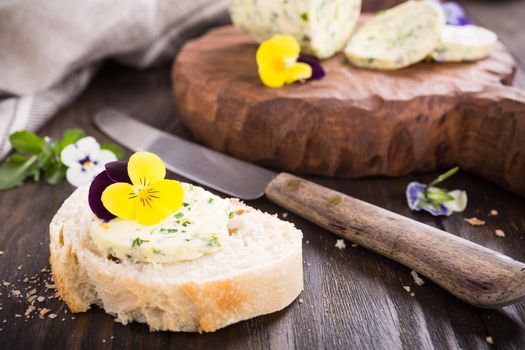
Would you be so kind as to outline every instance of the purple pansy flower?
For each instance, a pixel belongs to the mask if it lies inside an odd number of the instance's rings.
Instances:
[[[312,76],[306,80],[317,80],[321,79],[325,76],[325,72],[319,61],[313,57],[306,55],[301,54],[297,60],[297,62],[300,62],[308,64],[312,69]]]
[[[463,7],[458,3],[453,1],[449,1],[441,4],[443,10],[445,14],[447,24],[452,25],[461,26],[466,25],[473,24],[472,20],[466,17],[466,13]]]
[[[99,218],[105,221],[109,221],[115,218],[116,216],[110,213],[104,206],[101,199],[102,194],[107,187],[116,182],[126,182],[131,184],[127,169],[127,161],[114,161],[106,164],[104,170],[94,178],[90,186],[88,198],[89,205],[94,214]]]

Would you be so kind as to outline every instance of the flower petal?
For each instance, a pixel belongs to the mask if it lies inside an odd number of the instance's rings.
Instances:
[[[264,85],[271,88],[279,88],[284,86],[286,80],[284,74],[268,66],[259,66],[259,76]]]
[[[88,199],[89,205],[93,213],[99,218],[105,221],[109,221],[117,216],[110,213],[104,206],[101,199],[102,194],[107,187],[114,183],[114,182],[108,175],[107,171],[104,171],[95,177],[90,186],[89,191]]]
[[[305,63],[296,63],[286,70],[286,82],[288,83],[292,83],[301,80],[305,80],[311,77],[312,75],[312,67]]]
[[[96,161],[98,165],[102,165],[102,166],[110,162],[117,161],[117,159],[116,155],[112,152],[108,150],[101,150],[97,153],[99,154],[94,155],[92,161]]]
[[[121,182],[132,183],[129,177],[127,168],[128,168],[128,161],[115,161],[111,162],[105,164],[105,168],[107,172],[109,177],[115,182]]]
[[[75,144],[78,150],[87,154],[88,153],[97,152],[101,149],[96,139],[90,136],[87,136],[77,141]]]
[[[310,78],[307,79],[309,80],[317,80],[321,79],[325,76],[325,72],[319,61],[313,57],[301,54],[296,62],[300,62],[308,64],[312,69],[312,74]]]
[[[155,202],[156,204],[170,212],[174,212],[178,210],[182,205],[184,197],[184,193],[183,189],[181,185],[178,181],[172,180],[161,180],[150,185],[148,188],[149,189],[156,194]]]
[[[146,152],[136,152],[129,158],[128,167],[128,174],[133,185],[142,187],[146,187],[150,184],[164,179],[166,172],[164,164],[158,156],[152,153]]]
[[[78,150],[74,143],[69,145],[63,148],[60,155],[61,161],[65,166],[70,167],[75,165],[79,165],[79,160],[82,159],[78,152]]]
[[[104,206],[110,213],[122,219],[129,220],[135,218],[135,209],[137,201],[137,197],[135,189],[131,184],[119,182],[112,184],[105,189],[102,194],[101,199]]]
[[[450,25],[458,25],[460,26],[473,23],[473,21],[466,17],[466,13],[463,7],[459,3],[452,1],[451,1],[440,4],[445,14],[446,23]]]
[[[461,212],[465,210],[468,202],[467,195],[465,191],[457,190],[454,190],[447,193],[453,197],[454,197],[454,200],[443,202],[444,206],[451,211],[457,212]]]
[[[70,184],[76,187],[79,187],[90,183],[95,175],[92,171],[84,170],[77,162],[75,164],[69,167],[66,172],[66,178]]]
[[[290,35],[276,35],[271,38],[263,42],[259,47],[256,54],[257,65],[262,66],[274,64],[276,61],[284,64],[285,59],[295,61],[299,55],[300,47],[296,39]]]
[[[151,193],[147,201],[137,201],[136,212],[136,220],[139,224],[148,226],[156,224],[166,218],[171,214],[178,210],[182,205],[184,194],[182,187],[177,181],[171,180],[161,180],[149,186],[143,190]]]
[[[416,182],[412,182],[408,184],[406,191],[407,202],[410,209],[414,210],[419,211],[421,208],[417,206],[417,205],[422,197],[422,192],[426,187],[426,185]]]

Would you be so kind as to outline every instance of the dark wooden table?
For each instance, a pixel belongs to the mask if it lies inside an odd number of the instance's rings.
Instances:
[[[335,249],[336,236],[292,214],[285,217],[303,231],[305,288],[300,297],[304,303],[296,301],[283,311],[239,323],[213,333],[204,335],[162,332],[150,333],[147,327],[137,322],[123,327],[98,308],[73,316],[61,301],[55,299],[49,276],[48,224],[61,203],[74,189],[66,183],[54,187],[39,183],[0,193],[0,283],[9,282],[0,285],[0,349],[25,348],[59,349],[64,348],[179,348],[280,349],[287,348],[310,349],[325,348],[424,349],[491,348],[485,337],[492,337],[495,347],[501,349],[525,349],[525,304],[509,306],[496,310],[483,310],[464,304],[427,279],[424,286],[417,286],[410,275],[410,270],[381,256],[347,242],[347,249]],[[344,180],[309,177],[314,181],[414,219],[440,228],[525,262],[525,200],[471,175],[459,174],[447,182],[447,187],[466,189],[470,198],[466,212],[446,218],[434,218],[426,214],[413,212],[407,208],[404,192],[407,183],[414,180],[429,181],[437,172],[394,179],[376,178],[357,180]],[[62,111],[41,131],[41,135],[58,136],[67,128],[81,127],[101,141],[107,140],[91,123],[94,113],[107,106],[116,107],[151,124],[187,138],[191,137],[180,122],[172,103],[168,65],[139,72],[110,64],[105,66],[78,100]],[[496,31],[517,57],[521,69],[525,69],[525,21],[525,4],[519,1],[497,2],[466,1],[470,15],[478,22]],[[37,296],[46,296],[45,300],[34,304],[51,310],[40,319],[36,309],[29,320],[23,316],[28,306],[27,295],[34,288]],[[284,211],[264,198],[248,204],[283,217]],[[473,215],[488,221],[485,226],[472,227],[463,220]],[[493,232],[501,228],[507,236],[499,239]],[[518,71],[517,83],[525,88],[523,76]],[[409,286],[415,295],[411,296],[402,287]],[[493,208],[499,212],[497,216],[488,215]]]

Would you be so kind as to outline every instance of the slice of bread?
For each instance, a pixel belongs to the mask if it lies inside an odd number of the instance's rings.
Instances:
[[[210,332],[236,322],[283,309],[297,297],[303,288],[302,253],[302,233],[291,224],[247,206],[235,199],[230,199],[236,215],[230,221],[229,228],[231,236],[226,245],[219,251],[191,261],[175,263],[155,264],[112,260],[98,251],[90,240],[89,223],[93,216],[87,201],[88,186],[78,189],[66,200],[53,219],[50,225],[50,261],[53,278],[60,295],[72,312],[84,312],[93,304],[101,307],[123,324],[133,321],[147,323],[151,330],[161,330],[199,332]]]

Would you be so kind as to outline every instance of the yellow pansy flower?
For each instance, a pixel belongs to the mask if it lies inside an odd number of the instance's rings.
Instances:
[[[162,161],[157,155],[146,152],[137,152],[130,157],[127,168],[131,183],[119,182],[110,185],[103,191],[101,199],[104,206],[110,213],[122,219],[129,220],[136,220],[139,224],[150,226],[158,223],[179,209],[182,205],[184,194],[182,187],[178,181],[164,179],[166,172],[165,166]]]
[[[289,84],[299,80],[307,79],[312,76],[312,68],[306,63],[297,63],[300,51],[300,47],[296,39],[290,35],[275,35],[270,39],[263,42],[259,47],[256,54],[256,59],[258,67],[259,76],[264,85],[273,88],[283,87],[285,83]]]

